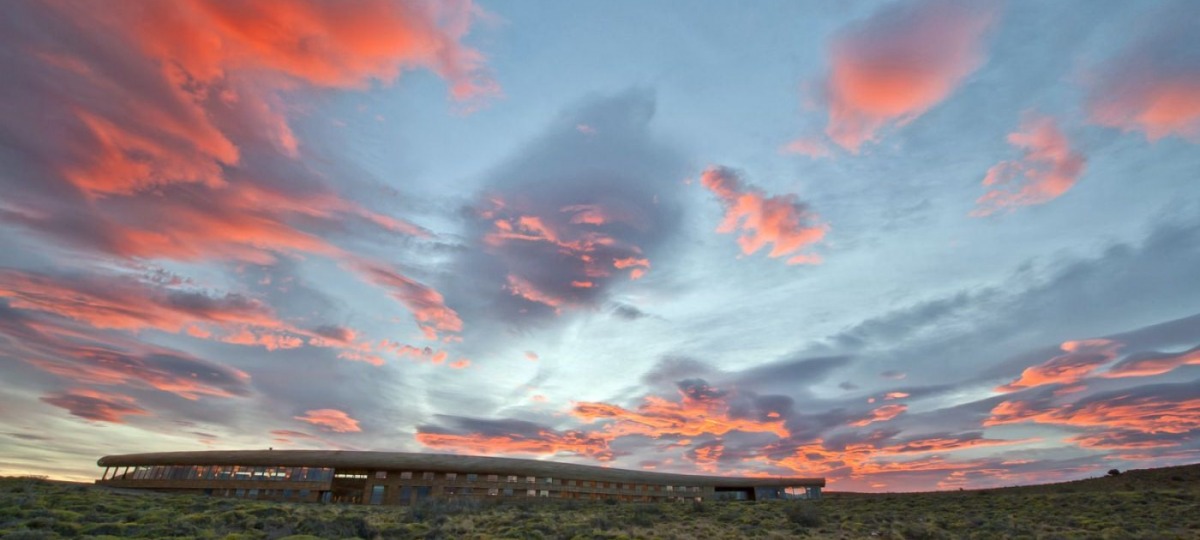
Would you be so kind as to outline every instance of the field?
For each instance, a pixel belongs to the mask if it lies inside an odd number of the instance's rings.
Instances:
[[[612,504],[551,501],[521,504],[443,503],[401,508],[277,503],[175,495],[118,493],[97,487],[25,478],[0,478],[0,539],[60,538],[202,538],[235,539],[390,538],[860,538],[1200,538],[1200,464],[1191,466],[1130,471],[1120,475],[1066,483],[986,490],[898,494],[830,493],[818,502]]]

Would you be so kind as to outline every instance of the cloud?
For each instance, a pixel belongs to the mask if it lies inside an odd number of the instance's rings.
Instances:
[[[999,392],[1013,392],[1021,389],[1050,384],[1068,385],[1078,382],[1091,375],[1095,370],[1115,360],[1121,344],[1105,339],[1064,342],[1060,347],[1066,354],[1055,357],[1043,364],[1026,368],[1018,379],[995,390]]]
[[[703,172],[700,180],[702,185],[717,196],[725,210],[725,217],[716,230],[720,233],[732,233],[741,230],[738,242],[744,255],[753,254],[768,244],[774,244],[767,255],[772,258],[787,256],[787,264],[815,264],[820,262],[820,257],[806,251],[823,238],[828,230],[828,226],[818,222],[819,217],[793,194],[766,196],[761,190],[744,184],[736,172],[723,167],[710,167]]]
[[[242,397],[250,395],[250,375],[238,369],[202,359],[181,351],[150,345],[117,335],[102,333],[61,320],[34,317],[0,303],[0,352],[55,375],[80,383],[95,385],[126,385],[148,388],[177,395],[188,400],[196,400],[203,396],[214,397]]]
[[[988,426],[1024,422],[1029,422],[1087,428],[1120,429],[1152,434],[1160,433],[1181,434],[1200,429],[1200,399],[1195,396],[1193,382],[1188,383],[1154,385],[1090,396],[1069,404],[1054,405],[1043,402],[1015,400],[1002,402],[996,406],[984,424]]]
[[[1128,132],[1140,132],[1151,142],[1170,136],[1176,136],[1192,142],[1200,142],[1200,52],[1200,44],[1194,31],[1199,12],[1187,2],[1180,2],[1150,18],[1154,24],[1145,25],[1129,44],[1098,67],[1090,85],[1086,104],[1089,120],[1094,123]]]
[[[560,431],[528,421],[507,419],[491,420],[443,416],[454,428],[429,425],[419,427],[416,440],[427,447],[457,451],[466,453],[492,455],[498,454],[551,455],[566,453],[589,457],[601,461],[611,461],[615,454],[609,447],[609,439],[584,432],[572,430]]]
[[[75,389],[67,392],[53,394],[42,397],[41,401],[67,410],[71,415],[97,422],[124,423],[127,416],[143,416],[151,414],[137,405],[135,400],[127,396],[115,394],[109,394],[87,389]]]
[[[989,169],[982,183],[990,190],[977,200],[977,207],[970,215],[978,217],[986,216],[998,211],[1014,207],[1043,204],[1062,195],[1072,188],[1085,170],[1086,160],[1082,154],[1072,149],[1069,142],[1053,118],[1046,116],[1029,115],[1022,122],[1021,130],[1008,136],[1009,143],[1024,151],[1021,160],[1000,162]]]
[[[474,204],[465,211],[470,226],[469,245],[456,265],[462,278],[448,294],[452,304],[479,314],[481,320],[498,320],[520,325],[603,305],[609,298],[611,289],[652,273],[655,254],[674,232],[678,213],[674,180],[683,176],[683,163],[672,149],[656,139],[649,130],[656,108],[655,95],[647,89],[634,89],[619,94],[588,99],[562,112],[542,134],[489,174]],[[575,128],[581,123],[592,127],[594,132],[582,133]]]
[[[1160,375],[1167,373],[1185,365],[1200,365],[1200,346],[1178,353],[1144,353],[1131,355],[1099,375],[1106,378],[1139,377]]]
[[[803,155],[814,159],[827,157],[831,155],[829,147],[822,141],[814,137],[802,137],[792,141],[780,148],[781,153]]]
[[[907,405],[899,404],[892,404],[879,407],[872,410],[865,416],[848,424],[855,427],[861,427],[880,422],[885,422],[898,416],[907,410]]]
[[[437,339],[439,333],[456,333],[462,331],[463,323],[457,312],[446,305],[443,295],[432,288],[378,264],[372,263],[361,263],[358,268],[368,280],[383,288],[390,290],[393,297],[406,306],[412,313],[422,331],[427,339]]]
[[[288,126],[288,112],[304,108],[313,92],[323,89],[363,89],[395,81],[404,71],[431,70],[449,81],[454,99],[471,99],[496,89],[484,72],[481,54],[461,43],[479,10],[467,1],[434,4],[368,1],[347,14],[322,2],[299,1],[284,5],[260,1],[237,4],[193,0],[166,5],[138,0],[116,6],[86,1],[72,7],[41,3],[7,6],[0,29],[4,45],[26,53],[0,58],[0,70],[20,75],[0,81],[0,140],[19,151],[0,156],[4,168],[15,173],[0,177],[7,198],[0,205],[0,222],[29,230],[61,246],[111,259],[276,264],[282,256],[316,255],[340,260],[358,260],[337,243],[343,234],[360,238],[429,237],[425,229],[347,198],[345,192],[381,189],[359,172],[306,153],[303,138]],[[295,343],[241,333],[237,340],[278,346]],[[57,112],[53,123],[39,116],[48,106]],[[250,31],[264,27],[286,27],[287,33]]]
[[[0,298],[6,298],[13,308],[46,313],[84,323],[94,328],[136,331],[151,329],[174,333],[185,333],[192,337],[250,346],[262,346],[268,350],[296,348],[306,344],[325,347],[346,348],[355,347],[353,330],[328,326],[312,330],[300,328],[279,319],[271,307],[259,300],[235,293],[219,295],[188,287],[165,285],[128,274],[111,275],[95,272],[87,275],[59,276],[0,268]]]
[[[606,421],[602,431],[609,438],[642,435],[650,437],[676,436],[723,435],[732,431],[772,433],[780,437],[790,436],[778,411],[757,411],[762,420],[743,416],[737,417],[731,413],[730,401],[717,396],[718,391],[696,381],[689,381],[680,391],[684,398],[679,401],[672,401],[656,396],[646,396],[636,410],[630,410],[614,404],[598,402],[577,402],[572,409],[572,415],[589,422]],[[698,395],[704,399],[693,398],[689,393]]]
[[[877,139],[880,131],[892,125],[905,125],[951,95],[985,60],[985,36],[997,17],[994,5],[950,0],[918,0],[892,3],[878,10],[869,18],[845,28],[834,37],[830,49],[831,70],[825,85],[829,104],[829,120],[825,132],[835,143],[856,154],[863,144]]]
[[[349,416],[346,412],[335,409],[319,409],[307,411],[303,416],[295,416],[294,418],[314,425],[325,430],[339,433],[360,432],[359,421]]]

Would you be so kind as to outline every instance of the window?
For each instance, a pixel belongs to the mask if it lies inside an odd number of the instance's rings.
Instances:
[[[418,501],[426,498],[431,496],[432,492],[432,486],[415,486],[415,494]]]
[[[518,477],[515,475],[508,475],[506,481],[510,483],[514,483],[518,482]]]
[[[543,481],[547,484],[554,484],[554,481],[552,477],[546,477]]]
[[[405,471],[400,473],[400,477],[402,480],[405,479],[412,479],[413,475],[414,474],[410,471]]]
[[[540,490],[539,495],[541,497],[548,497],[549,495],[549,491],[547,490]]]
[[[370,500],[370,504],[374,505],[378,505],[382,504],[385,494],[386,490],[386,486],[382,485],[373,485]]]
[[[457,473],[445,473],[445,479],[448,481],[455,481],[457,477]]]
[[[399,501],[402,504],[409,504],[411,500],[412,496],[412,486],[400,486]]]
[[[503,493],[506,496],[513,496],[514,494],[514,489],[512,488],[504,488]]]
[[[490,482],[497,482],[498,480],[498,475],[492,474],[488,475],[487,476],[487,481]]]
[[[476,482],[478,479],[478,474],[473,473],[469,473],[468,475],[467,473],[467,481],[470,482]]]
[[[258,489],[250,489],[247,495],[247,498],[253,499],[257,499],[259,491]]]
[[[577,485],[577,481],[575,480],[568,480],[568,486],[575,486]]]
[[[293,495],[293,491],[290,489],[284,489],[282,493],[282,497],[285,499],[291,499]]]
[[[387,472],[385,471],[377,471],[375,474],[375,478],[378,479],[386,479],[387,477]]]
[[[309,498],[310,494],[310,490],[304,489],[299,491],[299,496],[302,500],[306,500]]]
[[[436,477],[434,472],[423,472],[422,475],[422,479],[425,480],[432,480]]]
[[[526,478],[526,482],[529,483],[535,483],[536,481],[536,477],[532,476],[527,476]]]
[[[526,494],[528,495],[526,496],[532,497],[536,496],[536,494],[537,490],[533,489],[528,489]]]
[[[488,491],[488,495],[491,496],[498,496],[499,492],[498,488],[489,488]]]
[[[238,488],[240,489],[236,489],[235,496],[239,498],[240,498],[244,497],[245,493],[244,489]]]
[[[669,486],[669,485],[664,489],[669,492],[673,492],[674,490],[674,486]]]

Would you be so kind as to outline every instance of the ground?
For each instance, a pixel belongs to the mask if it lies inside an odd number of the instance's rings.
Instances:
[[[230,539],[395,538],[806,538],[1200,538],[1200,465],[1131,471],[1115,476],[1065,483],[986,490],[896,494],[828,493],[823,500],[810,502],[612,504],[553,501],[519,504],[429,504],[406,508],[277,503],[188,496],[117,492],[99,487],[26,478],[0,478],[0,537],[7,539],[38,538],[205,538]]]

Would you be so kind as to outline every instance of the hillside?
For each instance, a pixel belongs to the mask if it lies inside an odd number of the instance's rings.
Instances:
[[[1117,476],[1054,484],[983,490],[900,494],[829,493],[823,501],[787,502],[675,504],[609,504],[551,501],[532,504],[431,504],[408,508],[289,504],[187,496],[120,493],[92,486],[21,478],[0,478],[0,536],[5,539],[56,538],[225,538],[229,539],[380,538],[792,538],[1200,538],[1200,465],[1132,471]]]

